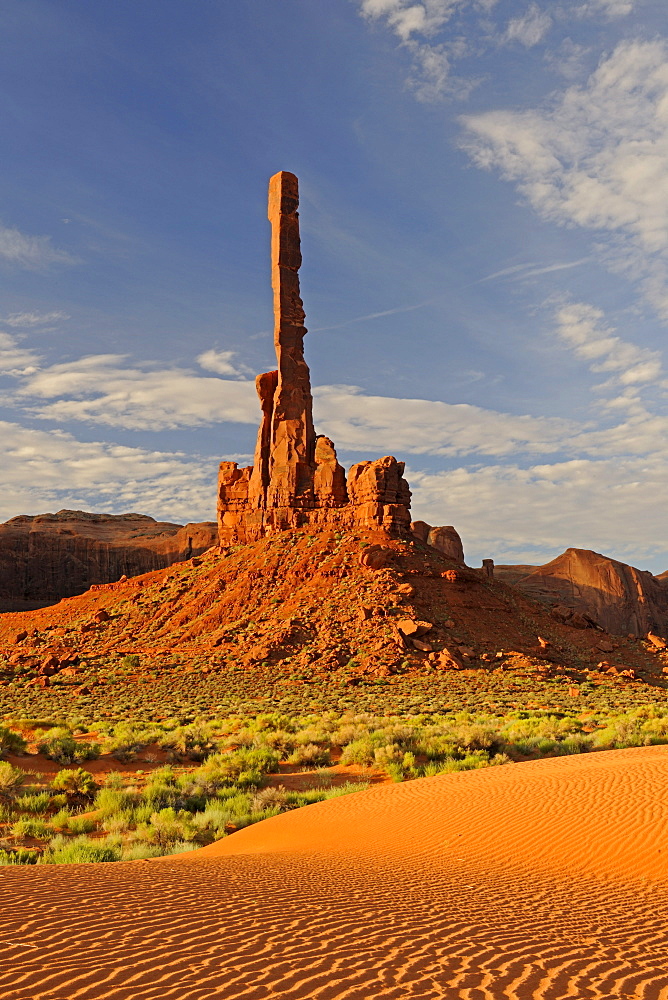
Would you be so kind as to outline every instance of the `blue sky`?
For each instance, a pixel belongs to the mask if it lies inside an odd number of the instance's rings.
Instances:
[[[662,0],[246,0],[4,0],[0,41],[0,106],[4,152],[0,174],[0,518],[67,507],[120,513],[133,510],[176,521],[212,518],[218,460],[250,461],[258,418],[253,376],[274,366],[266,209],[267,178],[281,168],[299,175],[304,263],[301,274],[318,430],[334,437],[343,464],[391,453],[406,461],[415,517],[459,528],[470,564],[491,556],[499,562],[542,562],[571,545],[595,549],[658,572],[668,567],[664,509],[668,485],[668,423],[664,339],[668,313],[668,10]]]

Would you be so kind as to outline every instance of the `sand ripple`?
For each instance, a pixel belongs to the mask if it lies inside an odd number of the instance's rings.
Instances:
[[[0,869],[0,999],[9,1000],[202,1000],[214,997],[250,1000],[367,1000],[371,998],[473,1000],[590,1000],[668,1000],[668,747],[652,747],[515,765],[376,788],[271,819],[191,856],[122,864]]]

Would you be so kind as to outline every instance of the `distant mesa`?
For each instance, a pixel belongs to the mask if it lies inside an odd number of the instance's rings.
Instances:
[[[564,553],[543,566],[519,565],[496,565],[495,571],[496,578],[520,590],[529,596],[555,607],[556,613],[572,611],[589,616],[607,631],[616,634],[633,634],[638,636],[657,631],[664,636],[668,630],[668,572],[658,577],[590,550],[568,548]]]
[[[198,555],[217,543],[217,531],[215,521],[183,525],[157,521],[148,516],[134,513],[118,515],[62,510],[54,514],[48,513],[34,516],[20,515],[0,525],[0,611],[14,611],[40,607],[67,597],[83,593],[92,585],[116,581],[122,576],[136,576]]]
[[[301,259],[298,207],[298,180],[294,174],[283,171],[270,178],[268,214],[271,225],[271,269],[274,298],[274,341],[278,369],[258,376],[255,382],[262,414],[253,466],[239,469],[236,462],[222,462],[220,466],[217,507],[220,543],[225,546],[239,542],[251,542],[277,531],[309,525],[322,526],[380,528],[396,537],[410,535],[410,489],[403,476],[405,464],[390,456],[353,465],[347,475],[339,463],[333,441],[314,432],[309,368],[304,358],[303,340],[307,331],[298,275]]]

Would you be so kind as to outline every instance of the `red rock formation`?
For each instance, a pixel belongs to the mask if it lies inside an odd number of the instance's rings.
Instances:
[[[569,548],[562,555],[542,566],[495,566],[495,578],[518,588],[530,596],[552,605],[558,605],[589,617],[611,633],[645,635],[651,631],[668,634],[668,589],[652,574],[589,550]]]
[[[347,479],[331,439],[314,434],[309,368],[304,358],[303,341],[306,330],[298,273],[301,261],[298,209],[298,180],[292,173],[280,172],[269,180],[269,218],[272,227],[271,269],[274,298],[274,339],[278,370],[260,375],[255,381],[262,412],[253,466],[241,470],[233,462],[221,462],[218,489],[218,519],[220,544],[254,541],[271,532],[295,528],[305,524],[380,527],[397,536],[409,531],[410,490],[403,476],[404,464],[389,456],[373,462],[362,462],[352,467]]]
[[[181,526],[138,514],[112,515],[63,510],[57,513],[32,516],[20,515],[0,525],[0,610],[7,611],[45,605],[86,591],[91,585],[116,581],[123,575],[131,576],[162,568],[200,554],[217,543],[216,524],[211,522]]]
[[[464,565],[464,551],[460,536],[453,526],[442,526],[434,527],[423,521],[411,522],[411,533],[425,543],[430,545],[452,560]]]

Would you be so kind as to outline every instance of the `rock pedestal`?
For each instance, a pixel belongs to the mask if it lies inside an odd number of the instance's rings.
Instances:
[[[256,385],[262,413],[253,466],[241,469],[233,462],[221,462],[218,486],[218,519],[220,543],[224,545],[255,540],[274,531],[299,527],[305,524],[378,527],[400,536],[410,531],[410,490],[403,476],[404,465],[391,456],[354,465],[347,476],[338,461],[333,441],[314,431],[309,368],[304,358],[303,341],[306,330],[298,273],[301,262],[297,178],[289,172],[279,172],[270,179],[268,215],[271,226],[271,271],[274,296],[274,342],[277,359],[277,370],[257,376]]]

